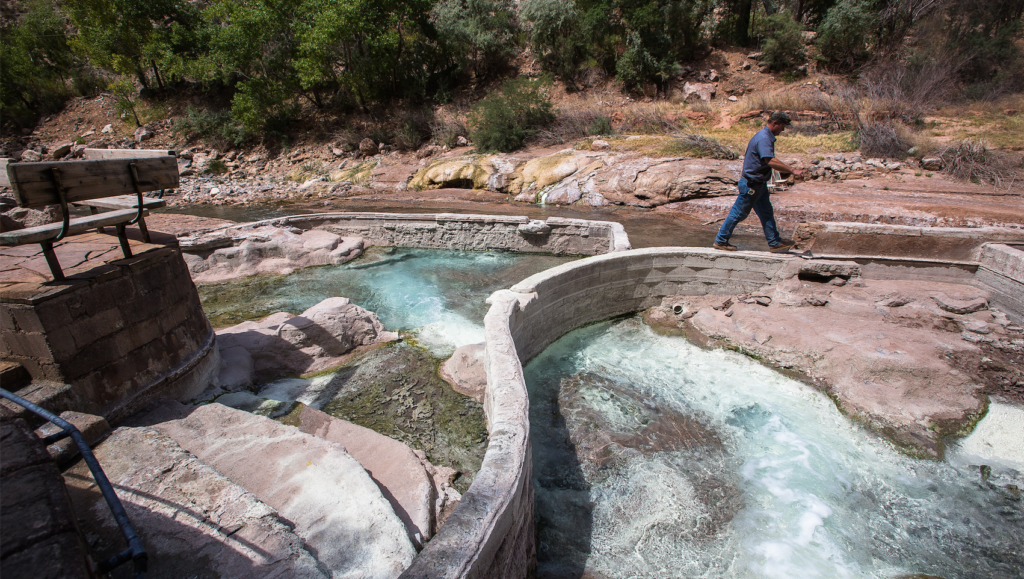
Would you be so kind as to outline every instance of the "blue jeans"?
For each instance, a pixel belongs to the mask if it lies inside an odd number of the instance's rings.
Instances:
[[[727,217],[718,232],[715,242],[720,245],[728,243],[736,226],[747,217],[752,209],[761,221],[765,236],[770,247],[774,247],[782,243],[774,216],[774,212],[771,204],[767,183],[755,183],[752,189],[745,179],[741,179],[738,184],[739,194]]]

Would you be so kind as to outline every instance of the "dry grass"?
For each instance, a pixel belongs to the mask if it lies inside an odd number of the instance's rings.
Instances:
[[[795,134],[788,136],[784,134],[779,137],[776,144],[776,150],[778,154],[825,154],[839,152],[854,152],[858,150],[854,131],[842,131],[834,133],[815,135],[814,136]]]

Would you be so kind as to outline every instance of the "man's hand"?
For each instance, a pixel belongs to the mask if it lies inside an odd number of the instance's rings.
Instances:
[[[777,158],[770,158],[767,162],[771,168],[784,173],[792,173],[795,177],[803,179],[804,171],[794,169],[781,161]]]

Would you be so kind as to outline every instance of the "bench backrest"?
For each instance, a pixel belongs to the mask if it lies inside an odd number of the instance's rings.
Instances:
[[[86,148],[83,154],[83,160],[117,159],[153,157],[164,156],[176,156],[175,150],[126,149],[108,149]]]
[[[35,207],[57,204],[61,201],[51,168],[58,168],[67,203],[137,193],[129,166],[132,162],[136,165],[141,192],[178,188],[179,182],[177,160],[173,155],[147,158],[27,163],[15,163],[7,165],[7,175],[19,207]]]

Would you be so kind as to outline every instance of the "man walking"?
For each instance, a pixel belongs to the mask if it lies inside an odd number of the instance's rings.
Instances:
[[[727,251],[736,251],[737,247],[728,243],[737,224],[747,218],[752,208],[760,220],[771,252],[780,253],[789,251],[794,245],[794,241],[782,239],[778,231],[769,195],[768,185],[773,169],[802,177],[803,172],[793,169],[776,158],[774,148],[775,139],[792,121],[786,112],[779,111],[771,114],[765,127],[752,137],[745,152],[741,177],[738,183],[739,194],[727,217],[722,225],[713,245],[714,248]]]

